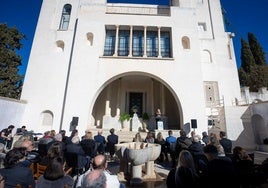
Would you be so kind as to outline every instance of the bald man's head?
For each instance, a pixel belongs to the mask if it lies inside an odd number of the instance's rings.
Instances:
[[[94,171],[90,171],[87,175],[83,177],[82,184],[82,188],[97,188],[95,187],[102,188],[106,188],[106,182],[107,180],[105,175],[103,171],[101,170],[92,170]]]
[[[98,155],[94,157],[92,166],[94,170],[95,169],[101,169],[105,170],[107,168],[107,164],[106,159],[104,155]]]

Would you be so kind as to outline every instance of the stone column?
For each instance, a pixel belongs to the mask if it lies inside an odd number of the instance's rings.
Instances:
[[[158,58],[162,58],[161,53],[161,27],[158,27]]]
[[[113,56],[118,56],[118,44],[119,36],[118,38],[119,34],[119,25],[116,25],[116,33],[115,46],[115,51]]]
[[[165,109],[165,93],[164,86],[162,83],[160,86],[160,91],[161,105],[160,103],[161,107],[161,110],[162,114],[166,114]]]
[[[144,52],[143,57],[147,57],[147,44],[145,43],[147,43],[146,39],[147,41],[147,28],[148,27],[144,26]]]
[[[151,115],[154,115],[155,111],[154,106],[154,79],[151,79],[151,92],[150,90],[151,94]]]
[[[109,100],[106,100],[105,109],[105,115],[111,115],[110,102]]]
[[[129,53],[128,57],[132,57],[132,45],[133,31],[133,26],[130,26],[130,32],[129,45]]]

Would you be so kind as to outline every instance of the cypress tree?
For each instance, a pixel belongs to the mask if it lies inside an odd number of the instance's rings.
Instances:
[[[251,51],[250,48],[249,44],[243,39],[241,39],[241,67],[243,68],[246,73],[250,73],[252,69],[255,65],[255,60]]]
[[[251,51],[255,60],[255,63],[258,65],[266,65],[265,54],[263,50],[263,49],[259,43],[257,39],[253,33],[248,33],[248,40],[250,48]]]
[[[18,74],[18,68],[21,64],[21,58],[20,56],[16,54],[16,50],[19,50],[22,46],[21,42],[20,42],[25,36],[19,32],[17,28],[8,28],[6,24],[0,24],[0,96],[18,99],[20,98],[21,91],[22,87],[23,76]]]

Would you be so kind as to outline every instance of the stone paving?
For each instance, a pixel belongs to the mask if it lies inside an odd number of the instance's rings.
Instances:
[[[171,168],[171,162],[165,162],[161,163],[155,163],[155,171],[157,174],[157,179],[155,180],[146,180],[141,184],[143,185],[133,186],[134,185],[130,186],[125,180],[119,178],[120,182],[124,183],[126,186],[126,188],[166,188],[166,178]],[[112,160],[108,160],[108,167],[109,171],[113,174],[117,174],[119,171],[119,160],[116,158]],[[268,153],[264,152],[254,151],[254,163],[257,164],[261,164],[261,162],[267,158],[268,158]]]

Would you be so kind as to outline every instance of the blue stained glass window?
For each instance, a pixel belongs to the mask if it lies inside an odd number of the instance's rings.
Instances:
[[[171,57],[170,46],[170,33],[168,32],[161,32],[161,43],[160,41],[161,47],[161,56],[164,57]]]
[[[129,52],[129,39],[130,31],[122,30],[120,30],[119,33],[118,51],[118,56],[128,56]]]
[[[155,31],[147,31],[146,41],[147,51],[147,56],[150,57],[157,57],[158,55],[158,33]]]
[[[116,33],[115,30],[106,30],[105,46],[104,47],[104,56],[113,56],[115,51],[115,43],[116,35],[115,37]]]
[[[144,42],[144,32],[142,31],[134,30],[133,33],[133,37],[132,52],[134,54],[131,54],[135,57],[141,57],[143,56]]]

